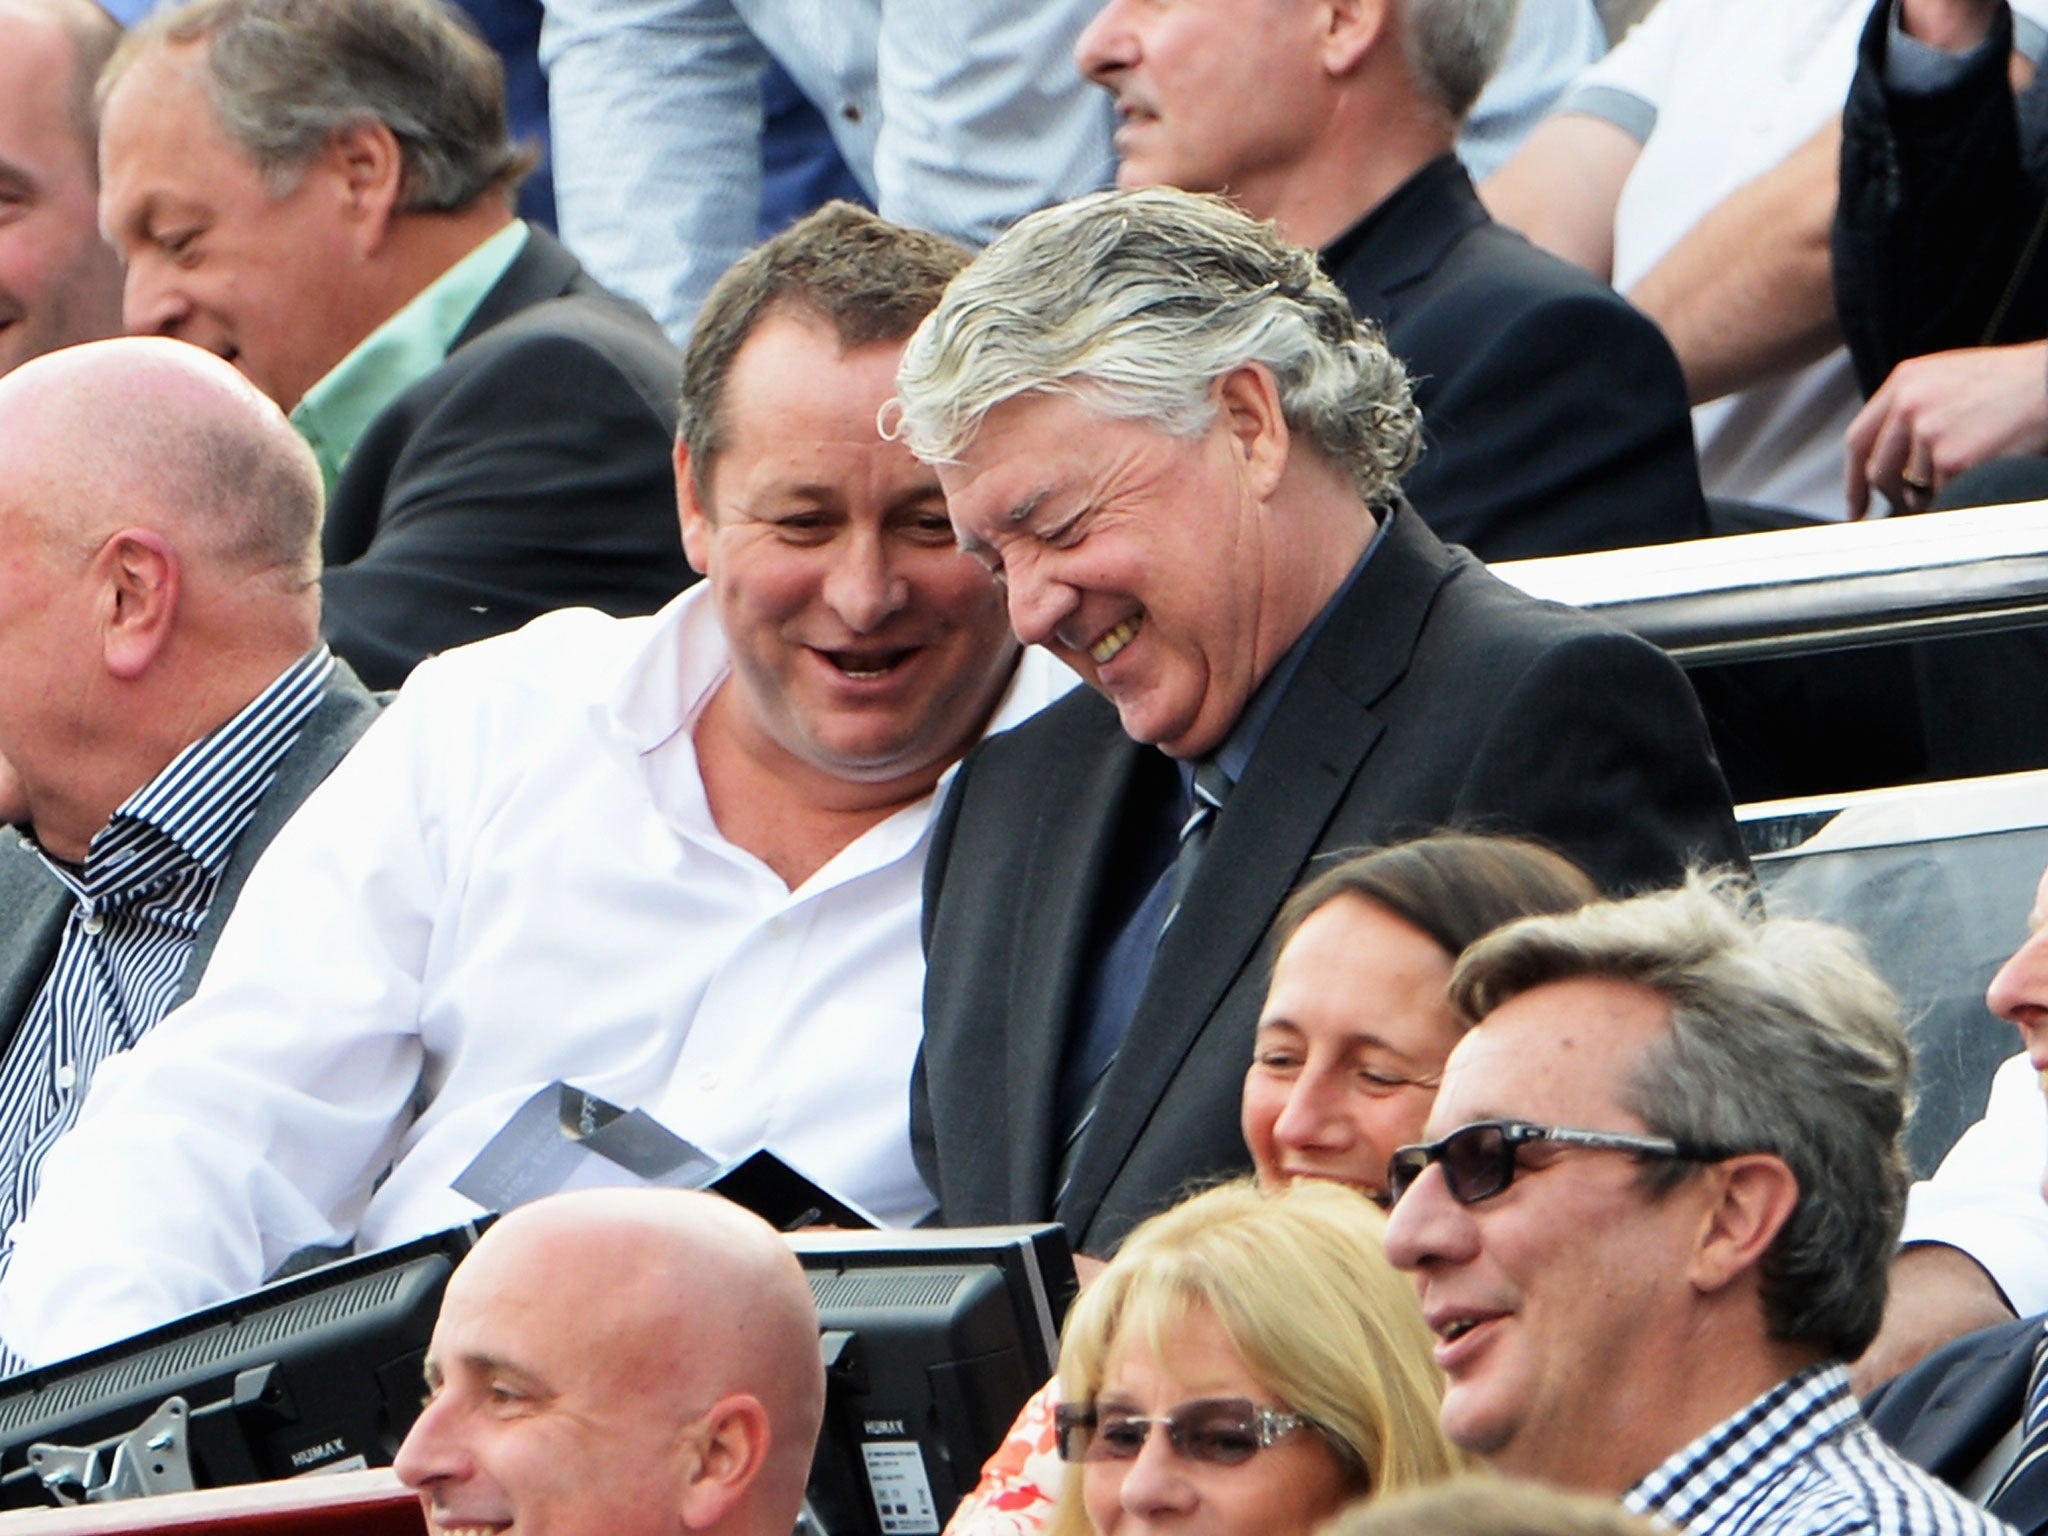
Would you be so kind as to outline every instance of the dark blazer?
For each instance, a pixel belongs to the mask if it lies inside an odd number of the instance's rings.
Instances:
[[[219,886],[198,931],[172,1006],[188,1000],[198,985],[225,922],[253,865],[281,826],[354,744],[378,713],[378,705],[345,662],[340,662],[291,749],[281,759],[277,775],[232,849]],[[36,854],[17,836],[0,832],[0,1052],[10,1044],[55,959],[69,905],[67,895]]]
[[[1424,422],[1424,453],[1402,484],[1411,502],[1438,535],[1493,561],[1704,537],[1707,527],[1685,385],[1678,363],[1659,328],[1606,285],[1490,220],[1456,157],[1446,156],[1417,173],[1323,252],[1323,265],[1361,314],[1382,323],[1389,348],[1408,366]]]
[[[1265,936],[1279,905],[1316,862],[1450,824],[1538,834],[1616,891],[1672,881],[1689,861],[1743,862],[1739,837],[1694,697],[1674,663],[1648,644],[1569,609],[1538,603],[1495,579],[1470,555],[1442,544],[1403,507],[1306,654],[1223,810],[1110,1073],[1067,1197],[1053,1210],[1055,1093],[1084,951],[1121,819],[1146,814],[1138,783],[1158,785],[1160,754],[1127,739],[1109,702],[1085,687],[971,754],[948,795],[926,872],[926,1038],[913,1084],[912,1143],[947,1224],[1061,1219],[1083,1250],[1101,1254],[1195,1179],[1245,1166],[1237,1103],[1269,969]]]
[[[373,421],[355,446],[330,501],[323,535],[325,634],[371,688],[394,688],[425,655],[518,627],[544,611],[581,604],[619,615],[650,613],[694,579],[681,550],[671,460],[681,357],[647,314],[599,286],[554,238],[535,228],[519,256],[478,307],[444,364],[414,383]]]
[[[1904,1456],[1953,1486],[1971,1474],[2001,1437],[2021,1420],[2035,1349],[2048,1318],[2036,1317],[1971,1333],[1931,1355],[1919,1365],[1878,1389],[1865,1403],[1865,1414],[1878,1433]],[[1989,1511],[2029,1536],[2048,1532],[2048,1462],[2036,1466],[1988,1504]]]
[[[1887,91],[1884,80],[1892,0],[1879,0],[1862,32],[1856,73],[1845,105],[1839,197],[1832,236],[1837,309],[1864,393],[1873,393],[1899,362],[1935,351],[2036,340],[2048,334],[2048,248],[2035,244],[2048,211],[2048,72],[2015,97],[2007,74],[2013,36],[2010,8],[1998,5],[1987,45],[1948,87],[1925,95]]]

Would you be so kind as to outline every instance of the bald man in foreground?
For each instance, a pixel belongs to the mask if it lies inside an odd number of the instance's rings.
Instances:
[[[764,1222],[717,1196],[641,1188],[579,1192],[534,1202],[503,1217],[462,1263],[449,1283],[427,1358],[428,1401],[394,1462],[399,1476],[419,1493],[431,1533],[517,1529],[617,1536],[788,1536],[797,1519],[822,1418],[825,1391],[815,1312],[804,1275],[787,1246]]]
[[[376,703],[319,640],[320,473],[308,449],[276,407],[226,363],[179,341],[116,338],[48,353],[0,377],[0,817],[19,834],[0,832],[0,1226],[0,1267],[11,1257],[14,1225],[31,1203],[45,1151],[71,1124],[102,1059],[132,1044],[193,990],[249,868],[282,822],[370,723]]]

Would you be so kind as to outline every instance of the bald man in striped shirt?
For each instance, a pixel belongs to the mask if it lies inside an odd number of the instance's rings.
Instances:
[[[0,1268],[11,1251],[13,1226],[31,1203],[43,1154],[71,1123],[101,1060],[136,1040],[192,991],[250,865],[281,823],[374,718],[376,702],[319,639],[320,474],[309,450],[274,405],[223,361],[179,341],[122,338],[51,352],[0,378],[0,812],[15,830],[0,833],[0,1237]]]

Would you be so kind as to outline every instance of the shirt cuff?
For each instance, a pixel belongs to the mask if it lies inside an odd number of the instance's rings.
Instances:
[[[1607,84],[1588,83],[1570,86],[1560,97],[1551,114],[1577,113],[1596,117],[1615,124],[1639,143],[1646,143],[1656,124],[1658,112],[1655,104],[1629,91]]]

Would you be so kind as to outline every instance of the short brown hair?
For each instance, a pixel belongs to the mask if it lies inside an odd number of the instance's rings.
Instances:
[[[1348,895],[1368,901],[1425,933],[1454,958],[1484,934],[1522,917],[1571,911],[1600,898],[1600,890],[1580,868],[1561,855],[1525,838],[1468,833],[1442,832],[1349,857],[1302,886],[1287,901],[1274,923],[1274,950],[1282,948],[1307,918],[1328,903]]]
[[[746,340],[770,313],[793,310],[829,324],[843,349],[906,339],[937,304],[948,283],[971,259],[968,250],[943,237],[893,224],[854,204],[833,200],[751,251],[719,278],[699,312],[685,357],[677,436],[689,454],[692,481],[700,501],[709,509],[709,472],[722,443],[723,391],[735,358]]]

